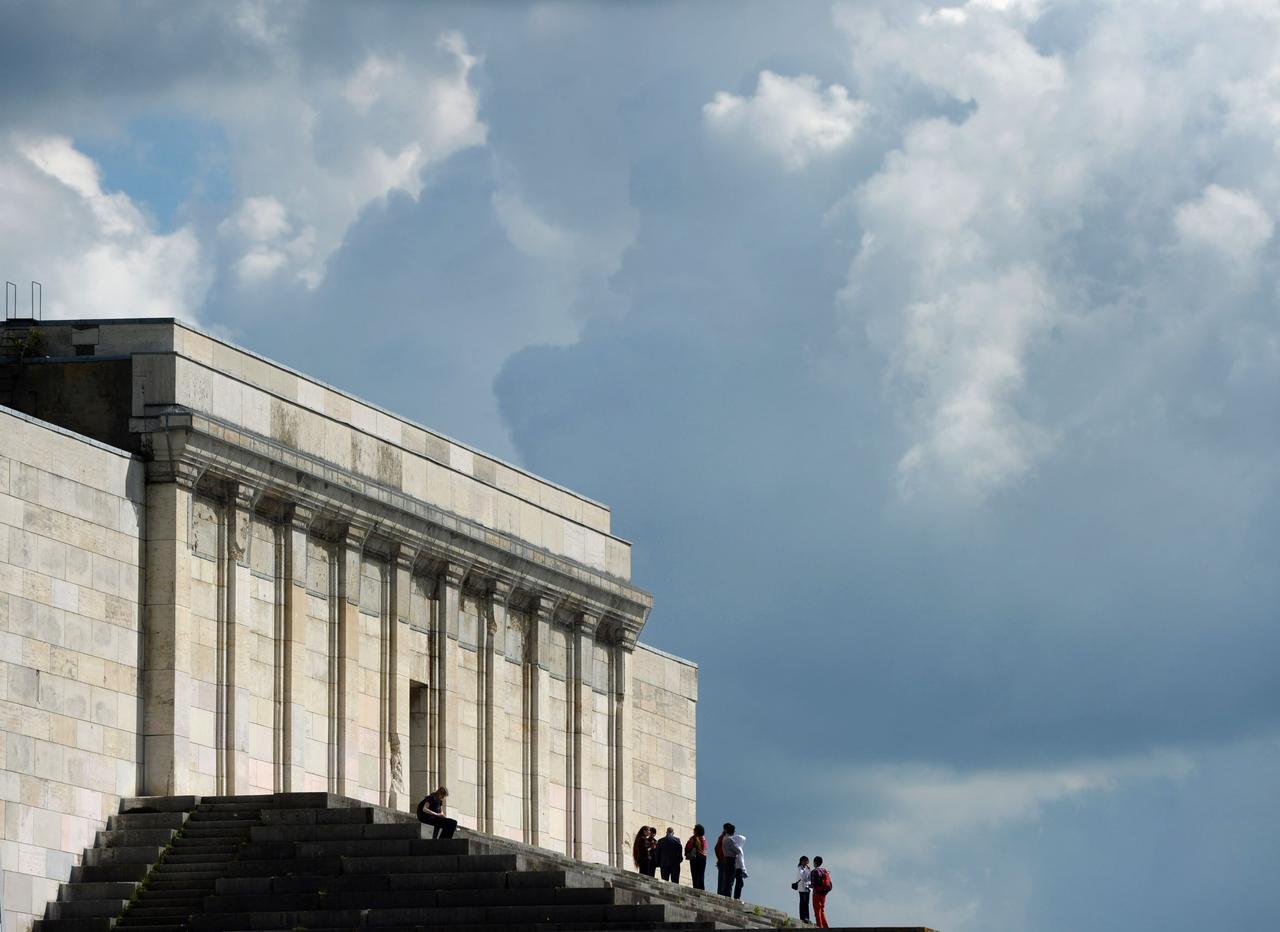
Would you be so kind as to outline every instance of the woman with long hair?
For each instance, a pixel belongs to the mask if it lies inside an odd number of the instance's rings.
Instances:
[[[633,843],[632,855],[634,864],[638,872],[644,874],[651,874],[650,866],[652,862],[648,845],[648,826],[642,826],[638,832]]]
[[[657,849],[657,828],[654,826],[647,826],[646,831],[645,847],[646,853],[646,858],[645,867],[641,872],[651,877],[656,877],[658,864]]]
[[[806,923],[810,922],[810,876],[809,857],[801,856],[798,863],[795,881],[792,885],[793,890],[797,890],[799,894],[799,918]]]

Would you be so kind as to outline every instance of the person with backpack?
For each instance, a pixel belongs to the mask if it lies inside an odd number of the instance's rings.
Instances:
[[[799,897],[799,917],[802,922],[810,923],[810,881],[811,871],[809,865],[809,857],[801,856],[798,863],[796,881],[792,883],[792,889],[798,891]]]
[[[433,838],[442,837],[446,839],[452,838],[457,826],[457,821],[445,816],[445,800],[448,795],[447,787],[441,786],[431,794],[427,796],[418,804],[417,811],[418,820],[433,827]]]
[[[830,873],[823,865],[823,858],[817,855],[813,860],[813,867],[810,873],[810,884],[816,924],[819,928],[829,928],[825,912],[825,901],[833,886]]]
[[[705,827],[701,824],[695,824],[693,833],[687,841],[684,848],[684,856],[689,862],[693,888],[700,890],[705,890],[705,873],[707,861],[707,844],[705,838]]]

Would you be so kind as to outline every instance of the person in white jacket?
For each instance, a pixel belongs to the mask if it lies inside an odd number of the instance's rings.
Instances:
[[[726,837],[723,842],[723,850],[727,858],[732,858],[734,862],[734,881],[733,898],[737,900],[741,899],[743,885],[748,876],[745,867],[744,847],[746,840],[745,836],[736,833]]]
[[[801,856],[798,863],[795,881],[792,885],[793,889],[797,890],[799,895],[799,918],[806,923],[810,923],[810,876],[809,857]]]

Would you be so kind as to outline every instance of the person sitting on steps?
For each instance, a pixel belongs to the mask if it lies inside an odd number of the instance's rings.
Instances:
[[[433,838],[452,838],[457,827],[457,820],[445,817],[445,800],[448,795],[447,787],[441,786],[421,801],[417,808],[417,816],[420,822],[433,827]]]

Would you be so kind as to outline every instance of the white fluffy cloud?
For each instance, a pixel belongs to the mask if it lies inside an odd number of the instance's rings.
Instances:
[[[803,169],[814,159],[841,149],[853,139],[868,111],[866,103],[850,98],[847,88],[834,83],[823,89],[818,79],[810,75],[785,76],[764,70],[760,72],[755,94],[747,98],[722,91],[703,107],[704,118],[711,129],[726,138],[746,143],[780,162],[789,172]]]
[[[324,279],[325,264],[363,208],[398,190],[416,199],[423,189],[423,172],[456,152],[485,142],[486,128],[479,116],[478,96],[469,81],[478,62],[460,33],[450,32],[438,37],[434,56],[409,55],[401,52],[370,52],[352,72],[318,77],[295,61],[288,34],[263,39],[280,59],[280,73],[270,96],[249,106],[236,96],[219,98],[222,120],[233,141],[239,185],[246,195],[236,214],[219,228],[233,255],[232,263],[242,284],[253,285],[279,274],[294,275],[312,289]]]
[[[923,4],[839,7],[836,20],[850,38],[858,95],[901,120],[901,141],[874,175],[860,184],[849,201],[862,239],[841,302],[855,338],[867,340],[883,355],[887,393],[899,411],[907,439],[897,471],[905,496],[977,502],[1029,474],[1060,439],[1066,424],[1049,418],[1033,389],[1038,361],[1046,359],[1051,341],[1098,334],[1126,319],[1109,301],[1193,318],[1202,305],[1168,285],[1182,274],[1174,243],[1220,256],[1223,276],[1265,260],[1280,188],[1273,164],[1280,141],[1273,48],[1280,35],[1275,17],[1237,3],[1173,14],[1161,5],[1159,35],[1149,29],[1155,5],[1138,3],[1099,7],[1072,44],[1046,48],[1034,38],[1040,4],[974,2],[936,12]],[[949,106],[951,113],[902,118],[903,89]],[[1222,178],[1188,188],[1212,164]],[[1091,386],[1072,403],[1088,406]],[[1211,118],[1220,128],[1201,133]],[[1104,259],[1094,244],[1109,243]]]
[[[1175,216],[1176,229],[1184,244],[1214,252],[1239,267],[1249,264],[1271,237],[1274,230],[1274,222],[1257,200],[1245,192],[1232,190],[1210,183],[1199,198],[1183,203],[1177,210]]]
[[[0,248],[6,256],[6,276],[20,281],[37,280],[43,283],[43,312],[48,317],[122,317],[171,316],[193,319],[210,280],[194,230],[185,227],[163,234],[156,231],[151,220],[125,193],[103,191],[99,167],[63,136],[11,136],[7,156],[0,157],[0,199],[7,207],[0,215]],[[27,291],[20,287],[20,308],[26,313]]]

